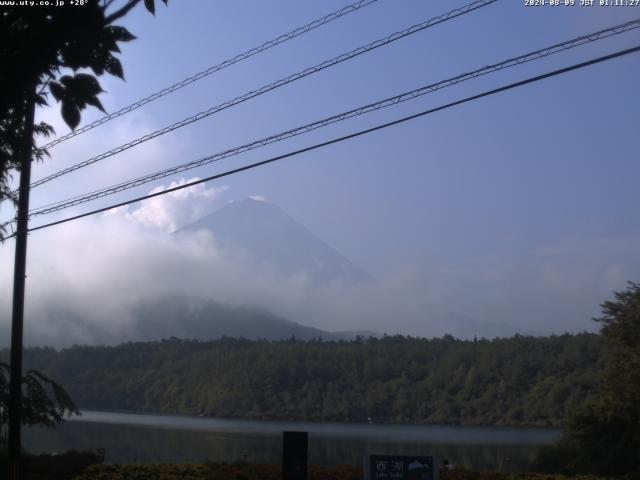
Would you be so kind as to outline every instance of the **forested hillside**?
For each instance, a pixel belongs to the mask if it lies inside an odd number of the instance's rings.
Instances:
[[[60,351],[48,348],[30,348],[26,354],[27,367],[39,369],[63,384],[80,408],[178,413],[254,419],[291,419],[321,421],[385,422],[508,425],[561,425],[568,412],[585,403],[594,390],[601,370],[601,341],[597,334],[579,334],[537,338],[518,336],[507,339],[463,341],[447,336],[440,339],[420,339],[397,336],[346,342],[304,341],[254,341],[227,338],[210,342],[187,341],[175,339],[143,343],[129,343],[114,347],[78,346]]]

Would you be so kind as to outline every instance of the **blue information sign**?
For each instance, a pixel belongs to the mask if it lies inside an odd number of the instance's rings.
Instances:
[[[367,480],[437,480],[437,473],[434,458],[429,456],[400,456],[378,455],[370,455],[369,460],[365,466]]]

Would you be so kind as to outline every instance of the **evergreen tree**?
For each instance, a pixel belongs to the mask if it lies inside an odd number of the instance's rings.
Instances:
[[[640,285],[631,282],[625,291],[615,293],[615,300],[601,304],[603,316],[596,319],[602,326],[604,368],[597,396],[594,400],[570,416],[561,439],[556,445],[542,450],[538,459],[541,470],[565,473],[591,473],[606,475],[640,474]]]

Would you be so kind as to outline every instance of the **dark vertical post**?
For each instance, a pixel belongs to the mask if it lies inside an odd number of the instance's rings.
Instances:
[[[307,480],[307,464],[308,442],[308,432],[285,432],[283,434],[283,450],[282,473],[283,480]]]
[[[26,269],[26,259],[31,161],[33,142],[33,130],[35,107],[34,90],[29,90],[25,114],[24,137],[20,154],[20,178],[17,217],[17,226],[14,273],[12,320],[11,337],[11,348],[9,416],[8,475],[9,480],[19,480],[21,476],[20,468],[21,452],[21,424],[22,414],[21,410],[22,394],[21,386],[22,368],[24,300]]]

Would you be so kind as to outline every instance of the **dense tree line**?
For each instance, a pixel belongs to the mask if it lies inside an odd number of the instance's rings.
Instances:
[[[588,402],[571,412],[567,420],[562,437],[557,444],[543,449],[538,460],[540,467],[548,471],[564,473],[594,473],[602,475],[632,475],[634,479],[640,477],[640,284],[629,282],[628,289],[614,293],[614,299],[602,303],[602,317],[594,319],[601,324],[603,368],[597,386],[596,393]]]
[[[60,381],[80,408],[177,413],[236,418],[367,422],[436,423],[475,425],[562,425],[569,413],[586,404],[593,394],[601,369],[601,336],[592,334],[543,337],[518,336],[507,339],[464,341],[448,336],[437,339],[422,339],[398,336],[347,341],[255,341],[227,338],[206,342],[172,339],[155,342],[129,343],[116,346],[77,346],[59,351],[49,348],[31,348],[26,353],[27,364]]]

